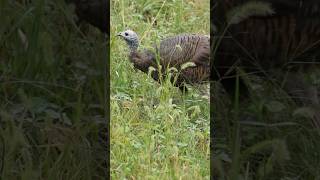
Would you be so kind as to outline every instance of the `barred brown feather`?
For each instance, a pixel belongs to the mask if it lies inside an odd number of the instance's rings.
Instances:
[[[234,76],[236,72],[231,70],[235,67],[240,67],[249,73],[256,73],[261,75],[276,76],[282,80],[285,88],[294,97],[298,96],[298,103],[302,103],[305,105],[317,107],[316,112],[319,112],[320,104],[314,87],[301,82],[305,81],[301,75],[297,75],[298,72],[306,72],[311,69],[320,67],[320,1],[312,0],[307,1],[295,0],[261,0],[265,2],[270,2],[275,14],[264,16],[253,16],[246,19],[237,24],[231,25],[227,30],[225,34],[222,33],[228,24],[226,16],[227,12],[232,8],[249,1],[247,0],[217,0],[216,8],[213,15],[217,33],[215,37],[215,42],[219,42],[218,39],[222,38],[221,43],[216,43],[214,48],[217,48],[214,58],[214,67],[215,71],[212,77],[216,80],[220,80],[230,93],[235,90],[235,78],[227,78]],[[317,127],[320,127],[320,113],[316,113],[316,118],[318,123]],[[282,73],[278,74],[270,73],[276,70]]]
[[[180,65],[189,62],[193,62],[196,64],[200,64],[204,65],[209,66],[209,52],[210,44],[209,39],[207,36],[195,35],[191,34],[191,35],[186,34],[184,35],[180,35],[164,39],[160,44],[160,48],[157,48],[157,49],[164,64],[167,63],[174,63],[171,65]],[[201,57],[202,54],[205,57]]]
[[[283,68],[302,67],[319,64],[320,60],[320,52],[318,51],[320,46],[320,10],[319,12],[320,2],[312,1],[298,3],[303,1],[292,1],[284,0],[280,1],[270,0],[264,0],[271,3],[276,13],[272,15],[259,17],[251,17],[238,24],[229,27],[221,43],[217,45],[218,50],[215,56],[214,66],[216,70],[215,79],[219,79],[227,72],[229,68],[238,63],[248,71],[267,71],[273,68]],[[235,1],[230,0],[226,1],[218,1],[220,6],[218,6],[214,21],[220,28],[221,33],[226,25],[226,14],[232,7],[248,1],[248,0]]]

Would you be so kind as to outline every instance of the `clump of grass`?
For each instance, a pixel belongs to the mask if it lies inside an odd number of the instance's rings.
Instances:
[[[172,1],[161,1],[141,0],[137,1],[113,0],[111,4],[111,76],[111,177],[115,179],[132,178],[163,179],[188,179],[192,178],[199,179],[209,179],[209,104],[207,100],[202,98],[196,89],[190,91],[189,95],[182,95],[179,90],[166,80],[160,85],[149,76],[134,69],[127,57],[128,53],[126,44],[113,35],[128,28],[132,29],[140,35],[142,46],[148,47],[167,36],[188,32],[205,34],[209,34],[209,1]]]
[[[317,141],[319,137],[318,129],[313,125],[311,117],[306,109],[294,103],[290,96],[285,92],[274,82],[262,81],[261,77],[250,77],[251,87],[255,87],[251,91],[250,100],[244,103],[237,109],[233,107],[232,103],[227,96],[219,95],[218,102],[214,102],[215,125],[215,139],[213,160],[214,176],[217,178],[241,177],[245,179],[278,178],[278,177],[287,178],[303,177],[305,179],[314,179],[319,177],[318,171],[313,167],[319,167],[319,152],[315,149],[319,148]]]
[[[73,21],[72,12],[63,0],[53,1],[36,0],[31,2],[19,1],[0,1],[0,19],[1,23],[0,32],[0,147],[0,177],[6,179],[101,179],[107,175],[105,131],[106,123],[104,119],[104,62],[106,49],[102,35],[95,28],[90,28],[87,34],[81,33]]]

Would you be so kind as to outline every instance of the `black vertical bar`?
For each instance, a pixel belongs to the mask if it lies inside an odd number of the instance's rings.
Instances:
[[[107,124],[107,132],[106,139],[107,143],[106,156],[107,173],[106,173],[108,177],[107,179],[110,179],[110,116],[110,69],[110,23],[110,0],[104,0],[107,1],[106,6],[106,16],[105,14],[106,22],[106,32],[107,30],[106,39],[106,48],[105,71],[105,117]]]
[[[214,98],[213,85],[214,87],[213,79],[214,73],[213,62],[214,64],[213,51],[213,47],[214,31],[216,30],[213,22],[214,17],[213,16],[214,7],[216,6],[216,0],[210,0],[210,50],[211,48],[210,57],[210,68],[211,66],[210,75],[210,179],[214,179],[213,165],[214,145],[214,105],[213,107]]]

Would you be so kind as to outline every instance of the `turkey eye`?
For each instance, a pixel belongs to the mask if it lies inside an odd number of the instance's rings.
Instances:
[[[128,33],[125,33],[125,36],[128,36]]]

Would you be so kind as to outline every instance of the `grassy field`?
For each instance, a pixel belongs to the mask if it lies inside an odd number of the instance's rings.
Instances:
[[[209,34],[209,0],[172,0],[168,1],[152,0],[111,0],[110,72],[106,72],[107,46],[103,34],[95,28],[84,24],[79,27],[75,25],[72,7],[67,6],[63,0],[35,0],[29,3],[22,0],[1,0],[0,6],[0,179],[76,179],[104,179],[108,176],[107,163],[106,130],[107,122],[105,112],[106,73],[111,75],[111,92],[110,96],[111,120],[111,149],[110,153],[111,163],[110,171],[112,179],[209,179],[210,159],[209,137],[210,121],[208,95],[204,93],[207,87],[191,87],[189,94],[183,94],[167,81],[161,85],[152,80],[148,75],[134,69],[127,56],[128,50],[125,42],[115,35],[119,32],[129,28],[137,32],[141,40],[141,48],[148,48],[154,43],[168,36],[183,33],[192,33]],[[211,104],[214,111],[214,153],[210,155],[212,159],[213,177],[217,179],[273,180],[320,179],[320,132],[312,118],[317,107],[303,107],[297,104],[293,100],[281,87],[281,81],[249,75],[244,77],[249,85],[250,94],[246,101],[239,102],[231,100],[217,84],[212,88],[215,99]],[[313,84],[319,86],[319,68],[300,75]]]
[[[104,113],[105,71],[106,44],[102,34],[96,28],[83,26],[85,30],[81,32],[73,20],[72,8],[66,5],[63,0],[52,1],[40,0],[31,1],[33,2],[5,0],[0,2],[0,141],[0,179],[8,180],[19,179],[50,179],[54,180],[61,179],[103,179],[107,176],[106,157],[106,121]]]
[[[204,97],[197,87],[192,89],[188,95],[181,94],[178,89],[166,81],[162,86],[152,80],[148,75],[134,69],[127,56],[129,52],[124,41],[115,36],[118,32],[131,29],[137,32],[140,37],[142,47],[148,47],[165,37],[182,33],[192,33],[209,34],[209,0],[179,0],[175,1],[145,0],[130,1],[126,0],[111,0],[111,37],[110,41],[111,51],[111,103],[111,175],[112,179],[209,179],[209,159],[210,155],[209,144],[209,105],[208,98]]]

